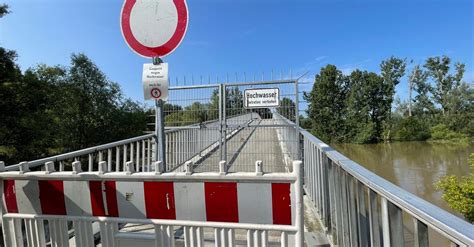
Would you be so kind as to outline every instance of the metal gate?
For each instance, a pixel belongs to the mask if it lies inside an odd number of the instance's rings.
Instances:
[[[298,158],[298,133],[296,127],[298,123],[298,82],[294,80],[276,80],[259,82],[229,83],[169,87],[170,99],[164,106],[164,117],[166,133],[166,171],[183,171],[186,163],[192,162],[195,171],[219,171],[219,162],[226,161],[226,170],[231,171],[254,171],[254,161],[261,160],[270,172],[282,172],[291,170],[291,162]],[[244,91],[248,89],[259,89],[278,88],[279,92],[279,107],[251,108],[244,107]]]

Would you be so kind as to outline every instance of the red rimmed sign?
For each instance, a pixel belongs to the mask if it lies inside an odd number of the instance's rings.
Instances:
[[[146,57],[163,57],[170,54],[179,46],[185,35],[188,23],[188,12],[186,0],[125,0],[122,8],[120,21],[122,33],[127,44],[132,50],[141,56]]]

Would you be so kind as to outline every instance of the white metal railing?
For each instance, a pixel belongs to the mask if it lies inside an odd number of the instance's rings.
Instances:
[[[105,161],[109,171],[124,171],[126,163],[130,161],[134,163],[136,171],[151,171],[153,162],[155,162],[154,153],[155,137],[153,133],[141,136],[127,139],[93,147],[58,155],[36,160],[21,162],[18,164],[6,166],[5,171],[12,171],[23,169],[26,171],[33,170],[44,170],[46,165],[53,165],[57,171],[71,171],[73,162],[79,161],[84,165],[83,169],[87,171],[98,171],[99,163]],[[218,120],[213,120],[206,123],[167,129],[165,135],[167,162],[166,167],[163,167],[164,171],[170,171],[182,165],[187,161],[197,156],[205,156],[203,152],[211,146],[219,144],[220,133]],[[252,113],[230,117],[228,121],[242,122],[240,129],[247,124],[250,119],[258,117],[258,114]],[[230,133],[227,138],[230,138]]]
[[[183,173],[134,172],[134,166],[131,162],[127,163],[125,172],[109,172],[104,162],[99,168],[99,172],[82,172],[77,162],[72,172],[57,172],[52,165],[46,166],[46,171],[12,171],[0,172],[4,205],[2,212],[3,235],[6,246],[68,246],[72,240],[77,246],[94,246],[93,225],[98,225],[101,245],[106,247],[111,246],[115,247],[126,246],[139,240],[147,246],[173,246],[181,241],[186,246],[202,246],[210,242],[219,247],[234,246],[243,242],[248,246],[268,246],[271,241],[272,246],[303,246],[304,240],[303,236],[302,167],[301,161],[294,161],[292,173],[264,173],[262,162],[255,162],[255,172],[227,173],[222,165],[220,172],[194,173],[191,166]],[[211,218],[212,209],[207,209],[209,202],[205,200],[207,220],[192,220],[189,212],[196,212],[199,203],[193,198],[203,198],[190,192],[191,187],[206,186],[206,183],[234,183],[238,209],[238,219],[235,223],[227,222],[217,222]],[[174,183],[174,199],[168,201],[169,195],[160,195],[167,200],[168,207],[186,209],[180,217],[176,212],[176,219],[162,219],[150,217],[148,203],[152,203],[161,196],[153,194],[151,202],[135,188],[153,182]],[[104,185],[108,182],[116,183],[113,191],[118,209],[116,216],[94,216],[94,210],[87,212],[86,208],[95,203],[82,198],[102,198],[94,204],[97,209],[97,202],[107,208],[103,214],[111,214],[114,202],[108,198],[109,186],[99,190],[93,195],[92,183]],[[259,214],[268,214],[271,220],[272,214],[265,208],[255,208],[254,201],[259,201],[276,211],[275,204],[291,207],[290,222],[280,223],[275,221],[277,216],[273,215],[273,224]],[[259,192],[261,185],[268,188],[288,183],[288,196],[279,199],[271,194],[266,201]],[[126,232],[121,229],[124,224],[148,224],[153,226],[153,233],[136,232]],[[184,231],[184,236],[181,240],[174,236],[178,227]],[[135,217],[126,216],[133,212],[141,211],[143,215]],[[57,187],[41,187],[45,184],[54,183]],[[154,162],[154,170],[158,171],[159,162]],[[51,213],[49,206],[62,213]],[[41,198],[46,194],[54,198]],[[244,231],[243,237],[235,233]],[[252,191],[253,196],[248,196],[247,191]],[[223,190],[213,193],[227,193]],[[80,183],[87,183],[81,187]],[[275,233],[278,237],[275,241]]]
[[[303,143],[304,187],[307,194],[311,199],[325,228],[326,233],[333,243],[339,246],[405,246],[405,226],[403,214],[409,214],[413,219],[414,238],[415,246],[430,246],[438,243],[429,243],[429,233],[432,229],[440,234],[450,241],[452,246],[474,246],[474,225],[473,225],[442,209],[410,193],[382,178],[341,154],[305,130],[300,129],[301,138]]]

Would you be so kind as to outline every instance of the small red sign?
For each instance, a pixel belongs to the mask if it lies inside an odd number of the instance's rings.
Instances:
[[[154,88],[149,92],[151,93],[151,97],[156,98],[154,99],[158,99],[160,98],[162,94],[160,89],[156,88]]]

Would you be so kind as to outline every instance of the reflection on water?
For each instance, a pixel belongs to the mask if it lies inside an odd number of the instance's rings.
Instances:
[[[341,144],[333,145],[335,149],[382,177],[412,193],[446,210],[459,215],[446,204],[441,197],[442,193],[435,189],[435,184],[442,176],[447,175],[465,176],[469,174],[470,170],[468,159],[469,154],[474,152],[474,144],[458,145],[421,142],[399,142],[387,144]]]

